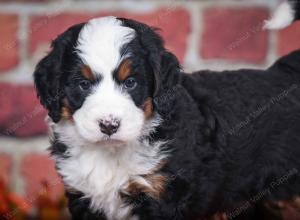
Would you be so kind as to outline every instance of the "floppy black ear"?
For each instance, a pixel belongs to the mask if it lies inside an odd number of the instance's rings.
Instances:
[[[154,74],[154,78],[155,84],[153,97],[158,96],[162,90],[171,89],[175,85],[178,78],[179,74],[178,74],[181,68],[178,60],[175,55],[165,49],[163,40],[157,32],[157,29],[146,26],[142,28],[141,35],[141,42],[148,54],[146,56]]]
[[[55,123],[59,121],[61,117],[62,100],[64,96],[64,91],[62,79],[64,71],[62,67],[63,62],[67,59],[68,53],[73,52],[75,47],[78,36],[83,24],[79,24],[72,27],[65,32],[59,36],[52,42],[51,47],[52,48],[51,52],[38,63],[35,70],[34,75],[34,81],[37,93],[38,96],[42,105],[48,110],[48,114],[52,119]]]
[[[168,51],[164,50],[161,56],[161,62],[159,71],[154,74],[155,75],[156,87],[155,91],[154,96],[158,96],[164,91],[168,90],[173,89],[173,87],[177,85],[179,80],[180,75],[181,67],[178,60],[175,55]]]

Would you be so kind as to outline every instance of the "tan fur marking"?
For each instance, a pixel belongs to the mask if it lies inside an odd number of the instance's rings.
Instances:
[[[140,193],[144,193],[153,198],[157,200],[159,200],[162,196],[165,191],[166,186],[169,180],[167,176],[160,173],[159,173],[162,168],[164,167],[167,162],[167,160],[163,159],[165,160],[161,160],[153,170],[147,174],[134,177],[130,180],[129,181],[126,188],[120,192],[120,196],[123,198],[134,196],[138,195]]]
[[[140,193],[144,193],[153,198],[159,200],[164,192],[167,181],[167,180],[166,176],[159,174],[151,174],[143,176],[143,180],[148,184],[144,184],[140,181],[136,180],[130,180],[128,186],[123,193],[124,195],[128,195],[132,196],[137,195]]]
[[[81,72],[83,76],[87,79],[92,81],[95,80],[95,77],[93,73],[92,72],[91,68],[89,66],[85,65],[83,65],[81,69]]]
[[[300,197],[297,197],[291,200],[283,201],[281,201],[277,202],[277,205],[281,208],[283,209],[288,207],[292,207],[300,212]]]
[[[73,120],[72,114],[73,116],[73,111],[69,104],[68,100],[65,97],[62,102],[63,102],[62,110],[61,113],[61,117],[66,120]]]
[[[294,206],[300,211],[300,197],[296,197],[298,198],[295,198],[293,202],[294,202]]]
[[[293,215],[300,216],[300,200],[299,196],[294,198],[290,200],[274,201],[269,201],[265,203],[264,202],[264,207],[268,214],[270,219],[281,219],[284,214],[285,216],[288,212],[292,217]]]
[[[73,115],[71,108],[68,106],[63,106],[62,108],[62,112],[61,114],[62,118],[66,119],[67,120],[71,120],[73,119],[72,115]]]
[[[124,81],[131,73],[131,61],[128,59],[127,59],[123,61],[119,67],[117,74],[117,79],[120,81]]]
[[[144,115],[146,119],[150,118],[151,117],[153,113],[153,109],[152,98],[146,98],[148,99],[144,102],[143,107]]]

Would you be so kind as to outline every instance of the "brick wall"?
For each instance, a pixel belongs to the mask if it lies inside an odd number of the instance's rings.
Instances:
[[[32,0],[0,0],[0,147],[0,173],[15,191],[32,198],[32,202],[41,189],[41,181],[48,180],[51,184],[54,197],[62,191],[62,187],[53,167],[53,163],[47,156],[48,139],[46,135],[47,129],[44,123],[45,112],[36,99],[32,82],[32,74],[35,64],[49,50],[49,41],[71,25],[98,16],[113,15],[133,18],[161,28],[161,35],[166,39],[166,46],[178,56],[185,70],[190,71],[207,68],[216,70],[246,67],[263,68],[268,66],[278,57],[300,47],[300,24],[295,24],[289,28],[279,32],[262,31],[263,22],[269,15],[273,8],[277,5],[278,1],[265,1],[261,0],[245,1],[172,1],[110,1],[66,0],[62,1]]]

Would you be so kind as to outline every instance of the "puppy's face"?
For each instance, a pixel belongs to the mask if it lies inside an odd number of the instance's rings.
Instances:
[[[128,27],[122,26],[120,21],[111,17],[91,21],[85,25],[79,34],[74,57],[76,65],[67,67],[70,71],[64,83],[66,98],[65,108],[69,108],[73,113],[72,118],[74,121],[74,125],[81,136],[88,141],[93,142],[100,142],[108,139],[125,142],[136,139],[141,136],[142,130],[146,120],[152,115],[152,109],[153,77],[149,66],[141,54],[133,46],[139,46],[136,42],[132,43],[135,37],[135,31]]]
[[[75,128],[79,136],[86,141],[93,143],[99,143],[107,141],[129,142],[142,136],[147,122],[153,117],[153,106],[152,102],[158,80],[156,75],[159,71],[161,60],[161,54],[164,49],[160,37],[149,27],[130,20],[124,20],[113,17],[105,17],[91,20],[87,23],[75,26],[57,38],[53,44],[53,51],[38,64],[35,74],[35,82],[42,104],[46,106],[53,121],[57,123],[69,123]]]

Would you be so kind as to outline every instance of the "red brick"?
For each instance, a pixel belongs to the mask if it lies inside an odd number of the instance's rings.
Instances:
[[[283,30],[278,33],[278,53],[280,56],[285,55],[295,50],[300,48],[300,22],[297,22],[295,23],[289,27]]]
[[[63,13],[65,14],[53,15],[52,14],[41,16],[35,16],[31,18],[29,34],[30,34],[30,43],[29,47],[31,53],[35,52],[40,46],[44,47],[45,43],[48,47],[50,41],[57,37],[61,33],[65,31],[66,29],[74,24],[83,22],[93,17],[91,15],[83,14],[75,13],[77,14],[71,13]]]
[[[50,194],[52,198],[56,199],[60,198],[63,194],[63,186],[60,178],[57,174],[54,163],[47,155],[35,154],[27,154],[23,159],[21,165],[21,175],[23,176],[25,183],[25,187],[27,198],[34,203],[35,203],[38,196],[40,194],[45,190],[43,183],[46,182],[49,184]]]
[[[18,55],[18,44],[19,44],[17,36],[18,26],[18,18],[16,15],[10,14],[0,14],[0,50],[1,51],[0,56],[0,71],[4,71],[10,69],[18,64],[19,60]]]
[[[45,134],[47,130],[44,120],[46,114],[44,109],[40,105],[35,92],[33,86],[21,86],[3,83],[0,86],[0,132],[5,135],[14,135],[22,137],[43,134]]]
[[[130,13],[122,11],[114,12],[105,12],[92,15],[93,14],[78,14],[66,13],[55,16],[38,16],[32,17],[30,24],[30,54],[35,53],[44,54],[45,50],[49,47],[49,42],[59,34],[65,31],[69,27],[74,24],[86,21],[94,17],[113,15],[115,16],[122,17],[132,18],[148,24],[154,26],[161,28],[160,34],[165,38],[166,43],[166,47],[177,55],[182,62],[186,51],[187,43],[187,38],[190,31],[190,18],[188,12],[184,9],[172,7],[170,7],[146,13]],[[178,20],[180,20],[180,25],[178,25]]]
[[[200,43],[200,53],[204,59],[226,59],[232,61],[244,61],[254,63],[262,63],[266,57],[268,45],[268,32],[262,30],[263,23],[268,17],[268,10],[261,8],[257,8],[209,8],[204,13],[203,25],[204,25],[202,40]]]
[[[0,156],[0,179],[3,179],[5,184],[8,185],[10,181],[12,165],[12,160],[10,156],[6,154],[1,153]]]
[[[135,19],[139,21],[143,22],[151,26],[157,27],[161,30],[159,32],[165,40],[167,50],[168,49],[176,55],[182,63],[186,52],[188,36],[191,30],[190,23],[190,16],[188,12],[183,9],[170,6],[171,7],[161,9],[151,13],[136,14],[132,14],[126,13],[122,16],[129,18]]]

